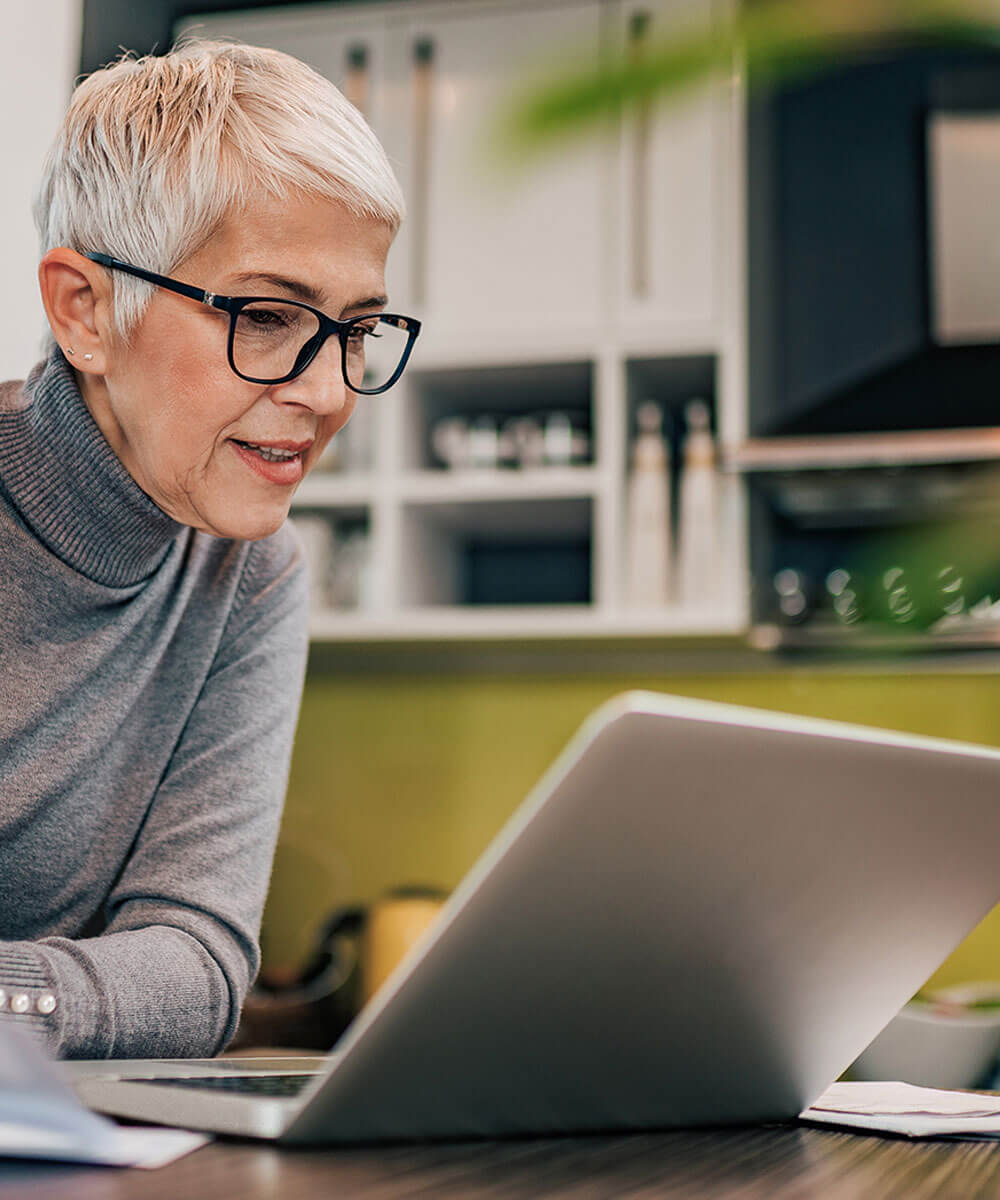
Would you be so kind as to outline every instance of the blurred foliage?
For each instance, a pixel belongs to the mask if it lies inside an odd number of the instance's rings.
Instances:
[[[967,621],[970,609],[997,599],[1000,532],[996,515],[980,513],[940,521],[903,533],[888,533],[870,538],[857,554],[855,587],[859,594],[857,617],[869,627],[908,632],[924,631],[943,620],[944,625]],[[996,496],[1000,496],[1000,486],[994,484]]]
[[[517,157],[541,149],[567,134],[589,130],[606,118],[643,104],[677,98],[715,74],[743,70],[753,86],[785,82],[832,68],[846,57],[883,45],[919,41],[937,45],[1000,46],[1000,7],[995,0],[757,0],[739,5],[731,21],[680,27],[669,36],[643,40],[642,51],[594,66],[592,62],[552,74],[545,84],[515,98],[501,119],[500,144]]]

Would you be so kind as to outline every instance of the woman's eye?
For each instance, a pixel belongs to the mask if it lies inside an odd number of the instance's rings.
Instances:
[[[287,325],[289,322],[286,314],[274,310],[255,309],[244,312],[254,325],[262,327]]]
[[[352,340],[359,342],[363,342],[370,338],[377,338],[383,336],[379,330],[377,322],[369,324],[353,326],[349,335]]]

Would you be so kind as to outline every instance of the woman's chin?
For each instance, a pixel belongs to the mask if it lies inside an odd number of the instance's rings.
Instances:
[[[288,516],[288,505],[279,507],[255,508],[245,508],[241,510],[212,514],[209,520],[198,526],[202,531],[219,538],[253,541],[270,536],[280,528]]]

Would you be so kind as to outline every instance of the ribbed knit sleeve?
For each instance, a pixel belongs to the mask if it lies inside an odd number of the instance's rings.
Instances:
[[[0,944],[0,1013],[4,1022],[50,1043],[60,1018],[55,1014],[57,1003],[50,975],[40,955],[30,945]]]
[[[141,817],[124,861],[109,864],[101,858],[104,832],[83,813],[68,808],[52,826],[67,838],[91,838],[93,870],[109,870],[113,879],[100,913],[100,931],[0,941],[0,1020],[30,1027],[56,1055],[82,1058],[208,1056],[221,1050],[235,1031],[243,998],[257,970],[259,926],[284,797],[307,652],[307,589],[301,549],[287,525],[278,535],[251,546],[234,587],[215,650],[150,800],[141,804]],[[138,772],[145,742],[139,737],[118,774],[95,774],[82,795],[123,808],[130,797],[114,795]],[[151,739],[164,722],[177,719],[178,695],[147,694],[140,710],[120,714],[120,727],[139,720]],[[179,626],[161,637],[165,658],[185,652]],[[51,840],[52,870],[58,873],[61,850]],[[83,881],[66,880],[67,893]]]

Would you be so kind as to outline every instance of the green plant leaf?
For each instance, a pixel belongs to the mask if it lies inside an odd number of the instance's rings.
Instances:
[[[731,23],[705,29],[686,29],[669,38],[649,41],[637,52],[598,66],[586,65],[554,74],[548,83],[516,97],[501,116],[498,131],[499,150],[518,156],[544,148],[564,136],[588,130],[638,104],[675,99],[720,73],[743,69],[752,84],[772,83],[831,69],[846,57],[876,46],[919,39],[941,44],[1000,45],[1000,17],[986,0],[760,0],[744,5]]]

